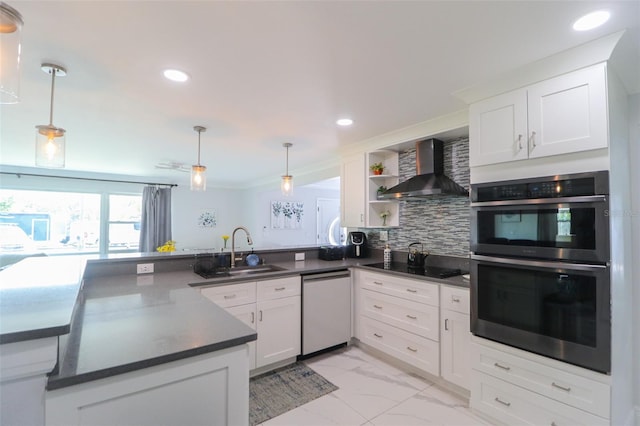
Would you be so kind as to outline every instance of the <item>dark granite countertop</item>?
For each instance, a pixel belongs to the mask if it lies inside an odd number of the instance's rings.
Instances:
[[[25,259],[0,272],[0,344],[10,343],[62,335],[69,332],[73,312],[82,282],[85,260],[78,257],[36,257]]]

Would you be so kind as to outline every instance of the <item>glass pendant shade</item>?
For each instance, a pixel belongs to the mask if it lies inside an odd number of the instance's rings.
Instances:
[[[45,63],[41,65],[42,70],[52,76],[51,88],[49,125],[36,125],[36,154],[35,163],[37,167],[56,168],[61,168],[65,167],[65,133],[65,129],[57,127],[53,125],[53,112],[54,98],[55,80],[56,76],[65,76],[67,70],[58,65]]]
[[[290,175],[284,175],[283,177],[282,175],[281,186],[281,191],[283,195],[288,196],[292,195],[293,193],[293,177]]]
[[[293,194],[293,176],[289,175],[288,170],[288,153],[289,149],[292,145],[292,143],[283,143],[283,145],[286,149],[286,173],[282,176],[281,185],[281,191],[284,196],[289,196]]]
[[[0,104],[11,104],[19,102],[20,72],[21,36],[21,32],[23,24],[22,15],[4,2],[0,2]]]
[[[207,130],[202,126],[194,126],[194,130],[198,133],[198,159],[197,164],[192,166],[191,170],[191,174],[190,187],[191,191],[206,191],[206,166],[201,165],[200,161],[201,133]]]
[[[206,191],[206,166],[198,165],[193,165],[191,169],[191,182],[190,189],[193,191]]]
[[[63,168],[65,165],[65,130],[51,125],[41,125],[36,127],[36,165],[41,167],[56,168]]]

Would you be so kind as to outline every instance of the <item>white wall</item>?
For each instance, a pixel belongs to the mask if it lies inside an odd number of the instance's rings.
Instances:
[[[340,199],[339,190],[323,189],[310,186],[295,187],[293,197],[283,197],[279,189],[269,190],[246,190],[243,194],[244,213],[243,218],[245,226],[251,231],[255,248],[272,248],[292,246],[307,246],[316,244],[316,202],[317,198]],[[271,201],[291,201],[304,203],[304,214],[301,229],[271,229]]]

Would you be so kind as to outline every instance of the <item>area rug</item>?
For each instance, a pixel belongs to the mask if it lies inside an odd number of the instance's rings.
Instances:
[[[300,361],[295,363],[275,370],[250,379],[250,408],[249,425],[254,426],[304,404],[339,388]]]

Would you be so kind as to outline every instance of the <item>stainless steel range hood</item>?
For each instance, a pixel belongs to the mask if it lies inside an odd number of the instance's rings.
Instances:
[[[464,196],[468,196],[468,191],[464,188],[456,183],[448,177],[444,175],[443,156],[443,141],[436,139],[430,139],[416,142],[416,176],[409,179],[391,188],[379,195],[379,199],[406,199],[422,197],[438,194],[447,194]]]

